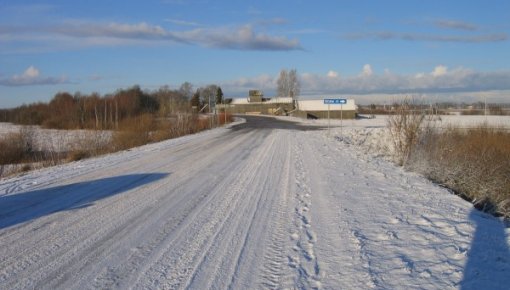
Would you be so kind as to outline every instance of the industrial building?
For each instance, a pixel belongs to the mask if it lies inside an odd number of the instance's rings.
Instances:
[[[328,118],[328,107],[322,99],[306,100],[294,100],[289,97],[284,97],[264,98],[263,93],[258,90],[250,90],[248,98],[235,98],[227,104],[217,104],[216,107],[219,111],[226,111],[233,114],[252,114],[275,115],[287,115],[305,118],[319,119],[324,118]],[[347,99],[347,103],[342,105],[329,105],[329,114],[330,118],[341,119],[339,118],[350,119],[355,118],[357,108],[353,99]]]
[[[338,104],[334,104],[330,105],[324,104],[323,98],[316,100],[300,100],[296,101],[296,111],[292,114],[295,116],[304,118],[321,119],[328,118],[328,110],[329,112],[329,117],[333,119],[352,119],[356,117],[357,108],[353,99],[347,99],[347,103],[342,105]]]

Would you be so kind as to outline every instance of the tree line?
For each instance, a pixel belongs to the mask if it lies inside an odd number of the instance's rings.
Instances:
[[[101,96],[97,93],[85,94],[78,92],[71,94],[67,92],[59,92],[47,103],[40,102],[21,106],[11,109],[0,109],[0,122],[9,122],[24,125],[39,125],[45,128],[64,129],[118,129],[120,122],[147,114],[157,117],[169,117],[178,113],[209,112],[214,104],[223,102],[223,92],[219,86],[213,85],[198,88],[194,93],[191,83],[185,82],[177,89],[170,89],[167,85],[153,91],[142,90],[138,85],[125,89],[119,89],[114,93]]]

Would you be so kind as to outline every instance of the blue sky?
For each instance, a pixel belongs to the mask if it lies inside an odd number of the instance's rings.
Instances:
[[[37,101],[48,101],[59,91],[105,94],[137,84],[146,89],[156,89],[166,84],[175,89],[187,80],[196,87],[219,83],[227,96],[246,96],[249,89],[263,89],[267,96],[274,94],[277,75],[282,68],[296,68],[299,74],[303,97],[340,95],[357,99],[361,103],[386,101],[396,96],[411,95],[432,100],[476,101],[486,97],[495,102],[510,101],[510,1],[261,1],[159,0],[155,1],[0,1],[0,107],[10,107]]]

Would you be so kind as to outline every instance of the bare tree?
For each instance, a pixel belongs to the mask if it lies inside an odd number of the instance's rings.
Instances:
[[[185,82],[180,86],[179,91],[185,98],[189,99],[192,97],[193,93],[193,86],[192,84],[188,82]]]
[[[289,96],[293,98],[294,99],[298,97],[300,93],[300,82],[299,82],[296,69],[291,69],[288,74],[289,92]]]
[[[205,87],[200,89],[200,93],[202,101],[203,104],[207,104],[208,107],[206,111],[210,113],[211,111],[212,113],[212,107],[214,104],[218,87],[219,86],[213,85],[209,85]]]
[[[279,77],[277,81],[277,93],[279,97],[287,97],[288,95],[289,90],[288,89],[288,82],[287,84],[288,77],[288,73],[286,69],[282,69],[280,72]]]
[[[288,72],[285,68],[280,71],[279,77],[277,81],[277,93],[279,97],[290,97],[294,99],[300,94],[300,83],[298,78],[296,69],[292,69]]]

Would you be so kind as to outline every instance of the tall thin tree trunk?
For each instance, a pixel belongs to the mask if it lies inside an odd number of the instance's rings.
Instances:
[[[96,103],[94,111],[95,115],[95,119],[96,123],[95,128],[97,131],[99,124],[99,119],[97,109],[97,105]]]
[[[110,128],[114,128],[113,115],[113,104],[110,104]]]
[[[115,129],[118,130],[118,120],[119,122],[118,118],[119,120],[118,115],[118,103],[116,99],[115,101]]]
[[[105,99],[105,103],[104,116],[104,123],[103,128],[106,128],[107,122],[107,103]]]

